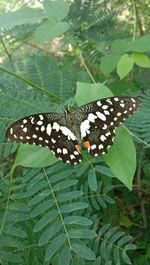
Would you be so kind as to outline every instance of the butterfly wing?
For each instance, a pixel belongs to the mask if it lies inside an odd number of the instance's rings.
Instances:
[[[80,146],[78,141],[75,135],[71,131],[71,130],[64,126],[65,122],[65,115],[57,113],[42,113],[40,114],[32,115],[19,120],[12,124],[8,129],[6,133],[6,138],[12,141],[19,143],[29,144],[36,145],[49,148],[55,155],[56,157],[65,162],[73,164],[79,163],[82,159],[82,156],[79,151],[80,151],[78,147]]]
[[[113,97],[94,101],[88,104],[82,106],[75,111],[74,114],[80,125],[81,138],[83,139],[84,146],[87,148],[89,153],[93,156],[101,155],[106,153],[110,146],[112,146],[115,134],[115,129],[126,119],[132,114],[136,111],[139,106],[140,102],[138,99],[130,97]]]

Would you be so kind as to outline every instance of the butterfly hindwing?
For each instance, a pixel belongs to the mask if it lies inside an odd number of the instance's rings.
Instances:
[[[9,140],[14,141],[20,143],[36,145],[49,148],[56,156],[58,158],[66,162],[73,164],[79,163],[82,160],[82,156],[79,151],[77,147],[80,146],[77,139],[70,129],[62,125],[64,120],[64,114],[50,113],[42,113],[40,114],[32,115],[19,120],[10,126],[6,132],[6,136]]]
[[[75,116],[80,124],[81,138],[83,139],[84,145],[88,150],[91,155],[95,156],[106,153],[108,149],[112,146],[115,134],[115,129],[139,107],[140,101],[134,98],[128,97],[114,97],[95,101],[80,107],[75,112]]]

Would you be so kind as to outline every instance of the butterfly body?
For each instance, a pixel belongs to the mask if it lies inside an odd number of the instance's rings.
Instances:
[[[82,141],[84,146],[92,156],[104,155],[111,146],[112,146],[115,134],[116,127],[133,113],[138,108],[140,103],[138,99],[129,97],[111,97],[113,98],[108,98],[91,102],[80,107],[76,110],[72,112],[67,108],[65,108],[63,113],[42,113],[29,116],[26,117],[17,121],[9,127],[6,133],[6,137],[11,140],[16,142],[29,144],[33,144],[49,148],[59,159],[72,164],[78,164],[83,158],[81,152],[81,147]]]

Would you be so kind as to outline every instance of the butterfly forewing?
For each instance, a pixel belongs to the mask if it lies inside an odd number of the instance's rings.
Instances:
[[[11,140],[16,142],[41,146],[49,148],[57,157],[67,163],[76,164],[82,161],[82,157],[80,147],[80,141],[82,138],[84,146],[88,149],[88,151],[91,155],[95,156],[106,153],[110,146],[112,146],[115,134],[115,129],[139,107],[140,101],[137,99],[129,97],[113,97],[100,100],[97,100],[82,106],[72,113],[66,108],[64,113],[42,113],[26,117],[16,122],[9,127],[6,133],[6,137]]]
[[[74,113],[76,118],[80,124],[81,138],[82,138],[85,146],[88,150],[91,155],[95,156],[106,153],[108,149],[112,146],[115,134],[115,129],[127,118],[139,107],[140,101],[137,99],[129,97],[111,97],[113,98],[108,98],[100,100],[95,101],[80,107]]]
[[[19,120],[13,124],[9,127],[6,133],[6,137],[10,140],[20,143],[36,145],[49,148],[59,159],[69,163],[74,164],[79,163],[82,159],[82,155],[78,152],[76,148],[79,144],[77,139],[73,133],[67,128],[63,125],[65,118],[64,114],[50,113],[42,113],[40,114],[32,115]]]

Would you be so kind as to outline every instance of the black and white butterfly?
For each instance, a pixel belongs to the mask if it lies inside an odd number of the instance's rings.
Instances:
[[[96,156],[105,154],[110,147],[112,146],[115,134],[116,127],[127,118],[136,111],[140,104],[140,101],[136,98],[123,96],[121,97],[114,97],[93,101],[78,108],[72,112],[67,108],[64,109],[64,113],[42,113],[28,116],[13,123],[8,129],[5,136],[10,140],[20,143],[36,145],[49,148],[54,153],[56,157],[65,162],[75,164],[79,163],[83,158],[81,152],[81,140],[83,141],[83,145],[87,149],[91,156]]]

